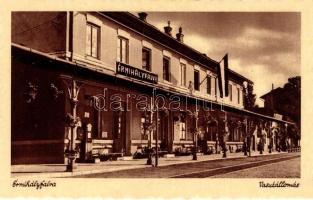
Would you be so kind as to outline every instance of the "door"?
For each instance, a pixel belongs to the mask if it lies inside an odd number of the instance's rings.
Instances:
[[[160,120],[159,121],[159,132],[161,140],[160,149],[164,151],[169,151],[169,147],[168,149],[169,143],[169,118],[168,113],[162,112],[160,112],[159,115]]]
[[[252,150],[255,151],[256,151],[256,146],[255,135],[253,135],[252,138]]]
[[[114,111],[113,114],[114,119],[113,122],[113,152],[116,153],[121,153],[125,154],[126,152],[126,114],[125,110],[123,111]]]

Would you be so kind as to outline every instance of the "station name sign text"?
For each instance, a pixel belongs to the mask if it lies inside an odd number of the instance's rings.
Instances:
[[[123,63],[117,62],[116,67],[116,73],[119,74],[123,75],[137,79],[148,82],[156,84],[158,81],[158,76],[155,74],[139,69]]]

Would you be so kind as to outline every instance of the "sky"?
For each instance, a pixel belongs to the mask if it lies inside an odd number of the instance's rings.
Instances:
[[[163,27],[167,25],[167,21],[170,21],[172,29],[172,35],[175,36],[179,27],[182,27],[184,36],[184,43],[205,54],[214,60],[220,61],[227,52],[228,55],[229,68],[241,74],[254,82],[254,92],[257,96],[257,104],[262,107],[264,102],[258,98],[271,90],[273,82],[274,88],[281,87],[287,82],[289,77],[300,75],[301,25],[301,18],[300,13],[292,12],[148,12],[147,22],[164,31]]]

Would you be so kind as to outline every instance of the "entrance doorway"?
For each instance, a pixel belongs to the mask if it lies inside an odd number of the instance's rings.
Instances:
[[[170,144],[169,139],[169,113],[167,112],[160,112],[159,115],[159,124],[158,124],[160,136],[161,139],[160,150],[164,151],[168,151],[170,150],[169,146]]]
[[[126,113],[125,109],[121,109],[121,110],[113,112],[113,153],[121,153],[125,154],[126,152]]]
[[[256,140],[255,142],[256,138],[255,140],[255,135],[253,135],[252,138],[252,150],[255,151],[256,151]]]

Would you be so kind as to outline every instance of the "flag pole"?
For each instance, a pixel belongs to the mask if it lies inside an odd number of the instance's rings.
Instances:
[[[223,61],[221,60],[224,60],[225,56],[229,53],[226,53],[222,59],[218,62],[219,64]],[[207,75],[200,83],[199,85],[203,85],[201,84],[207,79]]]
[[[224,59],[227,54],[228,56],[228,53],[226,53],[223,57],[218,63],[220,64]]]

